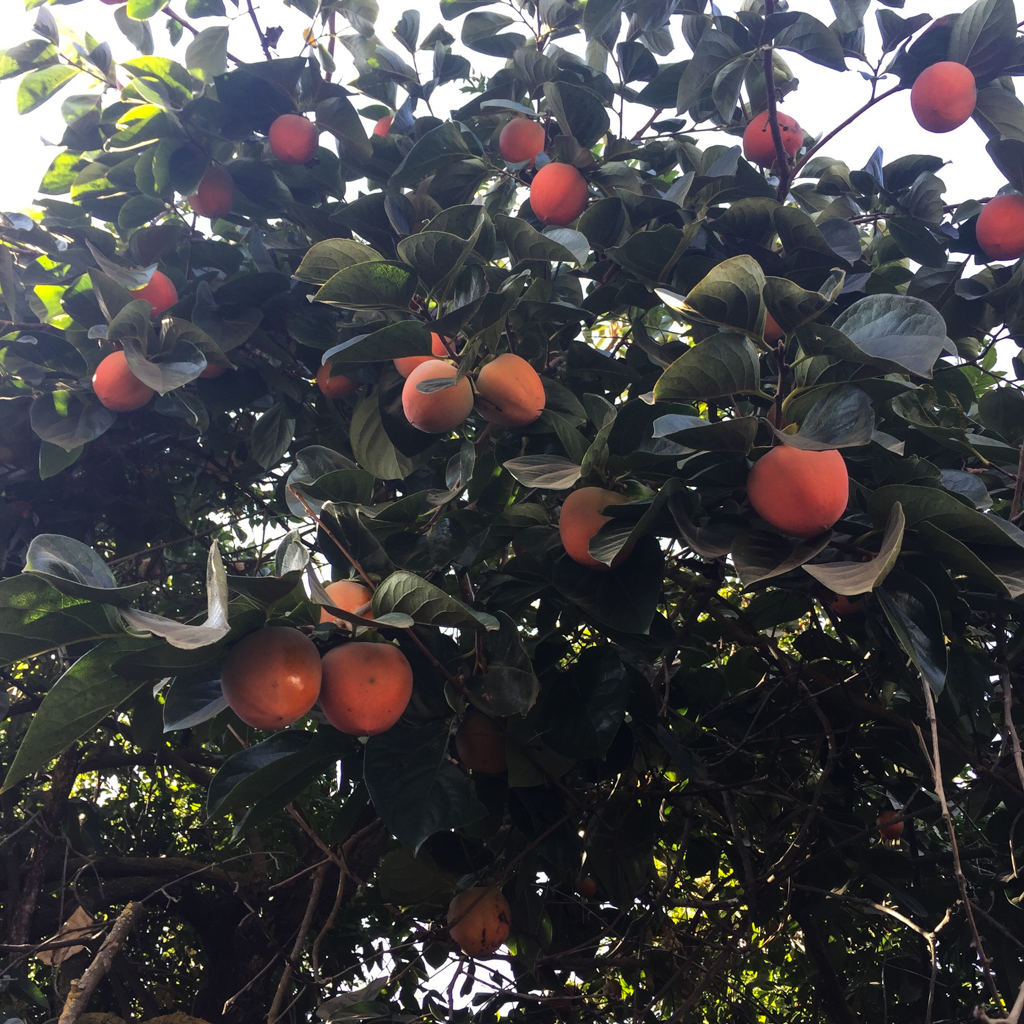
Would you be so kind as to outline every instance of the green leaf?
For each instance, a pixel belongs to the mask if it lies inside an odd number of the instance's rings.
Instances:
[[[803,565],[804,570],[835,593],[847,596],[853,596],[870,592],[882,584],[895,565],[901,549],[905,526],[905,519],[901,505],[897,502],[892,506],[879,552],[866,562],[833,562],[811,565]]]
[[[135,376],[162,396],[198,378],[207,365],[207,359],[198,348],[183,338],[173,341],[167,349],[147,358],[143,351],[143,343],[131,336],[124,336],[122,342],[128,364]]]
[[[54,589],[71,597],[118,606],[127,605],[147,589],[145,582],[125,587],[118,587],[113,574],[101,556],[91,547],[73,538],[52,534],[39,534],[30,542],[25,558],[25,571],[41,577]]]
[[[333,238],[316,243],[308,249],[294,275],[298,280],[315,284],[324,284],[340,271],[349,267],[362,263],[383,260],[383,256],[371,247],[353,239]]]
[[[474,676],[466,682],[465,695],[472,703],[492,716],[503,717],[516,714],[526,715],[533,706],[541,689],[528,653],[522,644],[516,624],[508,614],[499,610],[496,615],[499,625],[497,631],[491,631],[484,637],[484,652],[487,668],[482,676]]]
[[[559,455],[527,455],[507,460],[503,465],[517,481],[527,487],[556,490],[565,490],[571,488],[581,475],[581,466]]]
[[[187,47],[185,57],[185,67],[192,72],[197,72],[204,81],[209,82],[227,70],[227,49],[229,30],[227,26],[214,26],[202,30],[194,37]]]
[[[390,729],[367,740],[364,750],[364,778],[374,809],[392,834],[416,853],[432,834],[465,826],[485,816],[486,809],[476,797],[469,777],[456,766],[448,756],[449,724],[447,717],[418,720],[408,712]]]
[[[414,463],[396,449],[383,426],[377,395],[375,390],[360,401],[352,417],[349,438],[353,454],[360,466],[380,480],[404,480],[414,469]]]
[[[907,525],[912,528],[923,522],[928,522],[950,535],[966,542],[996,547],[1024,549],[1024,532],[1001,517],[980,511],[946,490],[936,487],[897,484],[881,486],[872,493],[868,503],[868,512],[876,526],[880,528],[887,522],[893,503],[898,502],[902,505]]]
[[[630,555],[617,568],[606,570],[589,569],[564,556],[556,563],[552,581],[556,589],[588,616],[600,623],[626,633],[644,634],[649,630],[656,611],[661,589],[664,560],[660,546],[652,536],[641,537]]]
[[[958,16],[952,28],[947,53],[947,59],[965,65],[978,77],[992,76],[1002,72],[1012,61],[1016,32],[1017,18],[1012,0],[977,0]]]
[[[23,77],[18,87],[16,102],[18,113],[23,114],[32,112],[48,100],[73,78],[79,74],[79,68],[67,65],[53,65],[31,72]]]
[[[373,154],[373,148],[358,114],[348,97],[335,95],[318,102],[315,109],[315,115],[318,128],[329,132],[343,144],[342,159],[348,152],[364,160],[369,160]]]
[[[115,21],[122,33],[132,44],[136,50],[145,55],[151,55],[154,49],[152,31],[148,21],[138,21],[128,17],[126,5],[118,8],[114,11]]]
[[[31,722],[4,781],[4,792],[23,779],[43,768],[79,739],[90,734],[102,720],[142,686],[146,680],[122,678],[112,668],[125,654],[148,647],[153,641],[138,641],[123,637],[103,641],[76,661],[57,681],[46,694]]]
[[[403,320],[383,327],[370,333],[358,335],[325,351],[322,358],[323,363],[339,362],[344,363],[377,362],[412,356],[432,356],[430,332],[425,324],[416,320]]]
[[[389,184],[392,188],[413,187],[426,177],[451,163],[472,156],[471,152],[456,123],[445,122],[420,137],[391,177]]]
[[[531,261],[558,262],[573,264],[578,262],[575,255],[564,246],[540,232],[524,220],[499,214],[495,217],[494,222],[498,232],[507,246],[515,262]]]
[[[779,326],[788,333],[814,320],[837,300],[842,292],[846,276],[844,270],[832,274],[819,290],[811,292],[786,278],[767,277],[763,294],[766,306]]]
[[[169,5],[170,0],[128,0],[128,2],[126,10],[128,17],[140,21],[144,21],[149,19]]]
[[[65,469],[76,462],[84,450],[84,445],[67,451],[60,447],[41,439],[39,457],[39,474],[42,481],[57,475]]]
[[[198,18],[212,16],[225,17],[226,13],[223,0],[186,0],[185,7],[185,15],[192,18]]]
[[[332,276],[314,296],[315,300],[348,309],[407,309],[417,287],[417,276],[409,266],[400,263],[381,261],[367,261],[347,267]]]
[[[800,13],[796,19],[776,35],[774,42],[778,48],[790,50],[813,62],[837,71],[846,71],[843,46],[836,34],[820,21],[809,14]]]
[[[875,592],[900,646],[916,666],[937,697],[945,687],[948,658],[939,607],[932,591],[916,577],[900,570],[894,570],[881,588]]]
[[[116,414],[102,406],[93,395],[79,394],[64,391],[40,395],[33,401],[29,411],[30,424],[34,433],[44,441],[70,452],[97,438],[112,426],[116,419]]]
[[[205,621],[199,624],[182,623],[162,615],[132,608],[121,610],[121,615],[131,628],[140,632],[147,632],[165,639],[173,647],[187,651],[197,650],[217,643],[228,635],[230,628],[228,621],[228,589],[226,575],[218,544],[215,540],[209,549],[206,574],[207,616]]]
[[[658,418],[654,424],[654,438],[670,437],[677,443],[698,451],[741,452],[745,454],[752,449],[757,432],[759,421],[756,416],[737,417],[711,422],[700,417],[676,414],[670,414]]]
[[[164,693],[163,718],[163,729],[165,733],[192,728],[214,718],[228,706],[222,691],[219,672],[213,668],[203,671],[176,676]]]
[[[603,37],[610,30],[619,26],[625,6],[625,0],[588,0],[583,12],[582,24],[587,40]]]
[[[338,760],[342,747],[338,742],[339,735],[332,730],[322,729],[314,733],[293,729],[287,729],[232,755],[219,769],[210,784],[207,797],[207,818],[213,818],[253,804],[292,778],[313,767],[323,770]]]
[[[440,231],[425,230],[402,239],[397,245],[398,257],[415,270],[420,280],[435,294],[443,297],[474,247],[476,239],[464,240],[456,235]]]
[[[801,424],[798,433],[793,434],[775,429],[776,437],[785,444],[799,449],[818,451],[871,444],[875,421],[871,400],[867,393],[857,385],[849,384],[833,388],[812,407]]]
[[[427,905],[446,907],[457,884],[457,879],[453,874],[441,870],[427,851],[422,849],[415,855],[407,846],[401,846],[386,853],[378,867],[375,875],[383,901],[399,906],[416,906]],[[325,1003],[317,1009],[321,1015],[332,1008]],[[372,987],[379,989],[385,985],[387,979],[382,979]],[[342,1002],[340,1006],[347,1007],[350,1002]]]
[[[785,574],[799,567],[822,551],[829,543],[832,535],[828,532],[820,537],[809,540],[800,540],[782,537],[777,534],[756,530],[741,530],[734,538],[731,550],[731,557],[737,573],[744,587],[749,587],[758,582]]]
[[[673,269],[696,236],[702,225],[698,220],[681,229],[670,225],[663,225],[655,229],[635,232],[620,245],[607,247],[607,255],[627,271],[637,275],[652,285],[669,280]]]
[[[401,570],[386,577],[374,592],[372,608],[374,618],[396,612],[410,616],[414,622],[421,624],[473,629],[478,631],[498,629],[498,621],[490,614],[472,609],[431,583],[411,572]]]
[[[278,464],[288,449],[294,436],[296,422],[295,418],[287,413],[281,403],[275,403],[269,410],[261,415],[254,424],[250,439],[252,455],[264,469],[269,469]]]
[[[562,756],[577,758],[599,758],[605,755],[622,723],[631,688],[631,681],[626,666],[612,647],[586,647],[568,672],[560,673],[531,718],[531,722],[546,745]]]
[[[894,363],[920,376],[931,377],[933,365],[946,346],[946,327],[944,319],[934,307],[922,299],[904,295],[879,294],[863,297],[839,314],[831,327],[841,332],[866,356]]]
[[[656,401],[672,401],[691,402],[737,394],[758,393],[760,389],[759,366],[757,353],[750,341],[742,335],[729,332],[721,332],[693,346],[669,366],[655,384],[654,393]]]
[[[663,289],[657,289],[657,294],[670,308],[703,321],[730,328],[758,337],[763,334],[765,314],[762,296],[766,281],[760,266],[749,255],[740,255],[719,263],[684,297]]]
[[[591,148],[609,131],[610,123],[608,113],[600,96],[592,90],[565,82],[549,82],[544,85],[544,94],[549,110],[555,117],[564,134],[574,137],[583,148]]]
[[[15,662],[77,643],[105,638],[120,632],[106,609],[101,605],[65,595],[49,585],[41,575],[19,574],[0,581],[0,665],[5,667]]]

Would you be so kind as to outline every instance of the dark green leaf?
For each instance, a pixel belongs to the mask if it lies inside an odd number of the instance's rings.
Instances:
[[[837,387],[828,391],[807,414],[796,434],[775,430],[776,436],[785,444],[801,449],[818,451],[865,445],[871,443],[875,420],[870,398],[862,388],[851,384]]]
[[[364,777],[374,808],[392,834],[416,852],[431,835],[467,825],[485,816],[487,810],[476,798],[469,777],[457,768],[448,755],[449,723],[447,718],[416,719],[408,711],[392,728],[379,735],[370,737],[365,746],[364,761]]]
[[[903,651],[914,663],[937,696],[945,686],[948,660],[939,607],[931,590],[917,578],[900,570],[893,570],[883,586],[875,592],[887,619]]]
[[[153,642],[123,638],[105,640],[80,658],[66,670],[46,694],[38,710],[33,717],[4,781],[4,791],[8,790],[18,782],[44,767],[72,744],[92,732],[103,719],[144,684],[145,680],[127,680],[113,671],[112,666],[126,654],[143,649]]]
[[[690,402],[737,394],[756,393],[760,390],[759,367],[757,353],[750,341],[742,335],[726,332],[721,332],[692,347],[669,366],[655,384],[654,394],[657,401],[673,401]]]
[[[409,266],[399,263],[380,261],[370,261],[353,265],[341,270],[328,280],[315,295],[316,300],[348,309],[407,309],[416,290],[417,282],[416,274]]]
[[[630,679],[626,667],[613,649],[606,646],[586,648],[568,672],[561,673],[531,719],[541,739],[555,752],[567,757],[580,758],[599,758],[605,755],[622,722],[631,687]]]
[[[895,565],[901,549],[905,526],[905,519],[901,505],[897,501],[892,507],[879,552],[866,562],[831,562],[813,565],[803,565],[804,570],[835,593],[848,596],[853,596],[870,592],[880,586]]]

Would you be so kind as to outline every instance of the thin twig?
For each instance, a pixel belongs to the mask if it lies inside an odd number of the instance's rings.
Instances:
[[[312,889],[305,913],[296,936],[289,959],[286,963],[269,1011],[267,1017],[268,1024],[274,1024],[279,1018],[282,1004],[286,995],[295,965],[298,961],[320,897],[326,873],[326,865],[322,865],[317,871],[313,879]]]
[[[260,43],[266,58],[268,61],[272,59],[269,42],[267,37],[260,25],[253,5],[252,0],[247,0],[248,12],[259,38]]]
[[[867,102],[811,147],[804,156],[795,166],[792,170],[793,177],[795,178],[808,161],[823,147],[870,108],[890,96],[904,88],[901,83],[880,94],[875,93],[876,86],[873,82],[872,95]]]
[[[1021,444],[1014,493],[1011,507],[1010,518],[1014,519],[1020,511],[1021,505],[1022,491],[1024,491],[1024,444]]]
[[[974,945],[981,963],[986,984],[993,1001],[1000,1006],[1001,1000],[990,967],[991,961],[985,953],[974,915],[965,877],[962,868],[956,834],[945,793],[942,776],[941,759],[935,706],[930,684],[922,675],[921,680],[931,734],[932,750],[930,755],[920,728],[915,724],[920,745],[931,773],[950,840],[954,871],[972,934]]]

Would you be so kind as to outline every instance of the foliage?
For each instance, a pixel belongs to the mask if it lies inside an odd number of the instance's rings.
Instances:
[[[785,52],[870,83],[869,102],[905,103],[917,74],[940,59],[966,63],[979,84],[975,119],[1009,188],[1024,190],[1024,108],[1012,88],[1024,66],[1012,0],[979,0],[959,16],[903,18],[895,0],[874,9],[884,53],[865,57],[867,1],[831,0],[831,24],[772,0],[746,0],[724,13],[705,1],[443,0],[436,28],[405,11],[387,46],[372,1],[288,0],[313,23],[300,57],[270,56],[280,33],[258,27],[267,61],[241,64],[230,53],[252,5],[188,0],[181,17],[163,0],[129,0],[115,17],[138,56],[117,62],[105,41],[70,44],[56,22],[67,2],[34,0],[36,35],[0,55],[24,113],[62,92],[66,130],[33,212],[0,219],[3,578],[0,582],[0,650],[10,702],[4,728],[5,1011],[28,1021],[51,1021],[121,907],[141,899],[148,911],[92,1000],[92,1009],[139,1020],[174,1011],[225,1024],[258,1020],[409,1021],[949,1021],[1010,1006],[1021,984],[1022,656],[1024,403],[1018,383],[995,370],[998,347],[1024,341],[1024,264],[988,264],[974,236],[980,197],[948,205],[938,157],[898,152],[851,170],[832,131],[769,171],[742,158],[746,123],[797,87]],[[414,697],[397,726],[364,742],[332,730],[319,710],[277,734],[250,730],[224,705],[218,667],[236,641],[267,623],[301,627],[323,652],[351,638],[347,627],[319,623],[325,577],[367,579],[376,594],[354,631],[399,645],[414,669]],[[395,358],[430,354],[432,331],[448,341],[463,379],[500,351],[521,355],[543,376],[546,409],[532,424],[502,430],[475,413],[449,434],[424,434],[405,419]],[[744,493],[750,463],[776,444],[842,451],[851,477],[848,511],[823,536],[795,541],[756,517]],[[575,224],[544,227],[528,206],[533,166],[507,166],[497,151],[500,128],[521,112],[545,124],[548,159],[573,164],[588,180],[590,204]],[[458,889],[500,884],[513,912],[509,945],[493,959],[461,958],[447,933],[445,907]],[[605,570],[572,562],[559,543],[559,504],[574,486],[604,486],[625,496],[588,548]],[[498,718],[506,736],[507,774],[473,773],[458,761],[452,735],[469,706]],[[115,414],[97,402],[89,378],[116,346],[157,396],[139,411]],[[275,160],[265,136],[280,114],[315,118],[322,144],[307,166]],[[232,210],[207,224],[186,203],[214,162],[234,183]],[[179,300],[157,319],[133,294],[158,269],[175,283]],[[330,400],[310,381],[325,362],[359,388]],[[183,64],[154,54],[164,30],[192,34]],[[893,807],[906,819],[901,841],[880,841],[875,817]],[[98,924],[83,937],[60,927],[80,907]],[[689,54],[677,61],[668,27],[681,24]],[[500,66],[477,77],[462,48]],[[367,127],[392,114],[387,135]]]

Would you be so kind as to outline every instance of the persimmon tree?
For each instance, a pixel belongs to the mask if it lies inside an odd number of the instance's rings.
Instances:
[[[35,35],[0,55],[23,114],[60,94],[66,129],[33,211],[0,219],[3,578],[0,582],[0,648],[5,684],[0,898],[5,914],[0,1009],[22,1021],[660,1021],[913,1022],[1021,1019],[1024,660],[1024,401],[1014,349],[1024,338],[1024,109],[1012,86],[1024,63],[1012,0],[979,0],[956,16],[901,15],[902,0],[833,0],[814,16],[779,1],[443,0],[436,26],[416,8],[383,25],[369,1],[127,0],[113,12],[125,39],[70,39],[59,21],[91,6],[33,0]],[[895,136],[859,170],[843,160],[844,124],[801,126],[781,108],[797,85],[788,52],[814,61],[836,89],[863,89],[865,106],[911,104],[922,125],[962,133],[959,162],[992,162],[1007,182],[1002,196],[946,196],[940,157],[904,151]],[[298,9],[311,25],[300,42],[273,27]],[[265,61],[232,56],[256,32]]]

